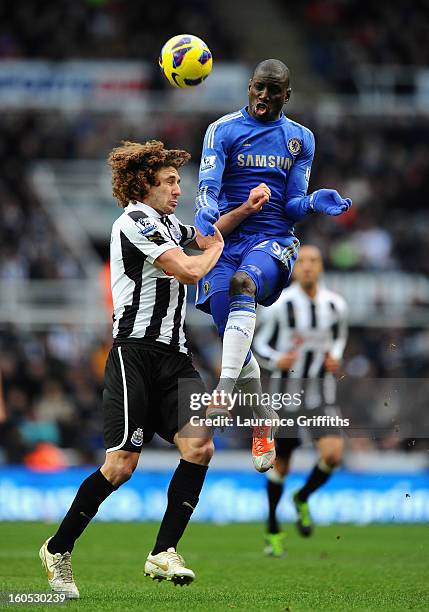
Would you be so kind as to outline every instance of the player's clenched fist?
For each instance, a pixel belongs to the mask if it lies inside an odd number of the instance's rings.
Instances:
[[[196,241],[198,246],[201,250],[205,250],[215,245],[219,246],[221,244],[223,248],[224,243],[222,235],[218,228],[214,226],[214,236],[207,235],[209,236],[203,236],[197,229]]]
[[[250,210],[250,212],[258,212],[262,207],[269,199],[271,195],[271,191],[269,187],[265,183],[261,183],[250,191],[248,201],[247,199],[246,205]]]

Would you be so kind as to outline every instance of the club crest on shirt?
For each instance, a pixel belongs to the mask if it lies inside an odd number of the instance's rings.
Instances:
[[[131,443],[135,446],[142,446],[143,442],[143,431],[141,428],[137,428],[133,433],[131,439]]]
[[[302,146],[302,142],[300,139],[296,138],[290,138],[287,143],[287,147],[289,151],[292,155],[297,155],[300,153]]]
[[[210,283],[207,281],[205,281],[203,285],[203,292],[206,296],[208,294],[210,287]]]

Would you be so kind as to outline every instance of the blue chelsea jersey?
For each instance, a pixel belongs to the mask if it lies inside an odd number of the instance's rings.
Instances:
[[[303,198],[307,192],[315,146],[313,134],[309,129],[289,119],[282,114],[278,120],[265,122],[253,118],[245,108],[220,118],[208,127],[204,141],[199,176],[199,188],[197,196],[197,208],[209,205],[219,209],[222,214],[235,208],[247,200],[251,189],[263,182],[267,184],[271,190],[271,198],[257,214],[251,215],[240,225],[237,231],[248,233],[264,233],[268,235],[279,236],[293,232],[294,221],[301,217],[294,216],[292,210],[288,211],[288,201],[295,198]]]

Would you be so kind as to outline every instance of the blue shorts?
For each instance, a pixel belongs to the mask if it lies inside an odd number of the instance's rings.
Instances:
[[[245,236],[241,235],[226,240],[223,252],[216,266],[204,277],[198,282],[196,302],[196,307],[210,314],[210,297],[221,291],[229,291],[230,282],[233,275],[238,271],[242,271],[249,275],[258,287],[258,268],[253,265],[254,254],[261,252],[265,253],[280,263],[281,271],[280,280],[275,287],[271,287],[269,293],[265,292],[262,298],[257,298],[257,302],[264,306],[269,306],[275,302],[284,288],[289,282],[293,267],[297,257],[300,244],[298,239],[292,235],[284,237],[266,238],[266,234],[253,234]]]

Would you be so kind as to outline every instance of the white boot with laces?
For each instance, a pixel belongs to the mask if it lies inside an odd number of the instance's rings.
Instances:
[[[50,553],[47,547],[50,539],[50,537],[42,546],[39,552],[39,556],[41,560],[42,564],[46,571],[49,583],[53,592],[65,595],[67,599],[79,599],[79,591],[74,581],[71,563],[71,554],[68,552],[62,553]]]
[[[191,583],[195,578],[194,572],[190,569],[185,567],[185,562],[182,556],[176,552],[172,546],[166,551],[161,552],[156,555],[149,554],[144,567],[145,575],[159,581],[164,580],[171,581],[176,585],[186,585]]]

